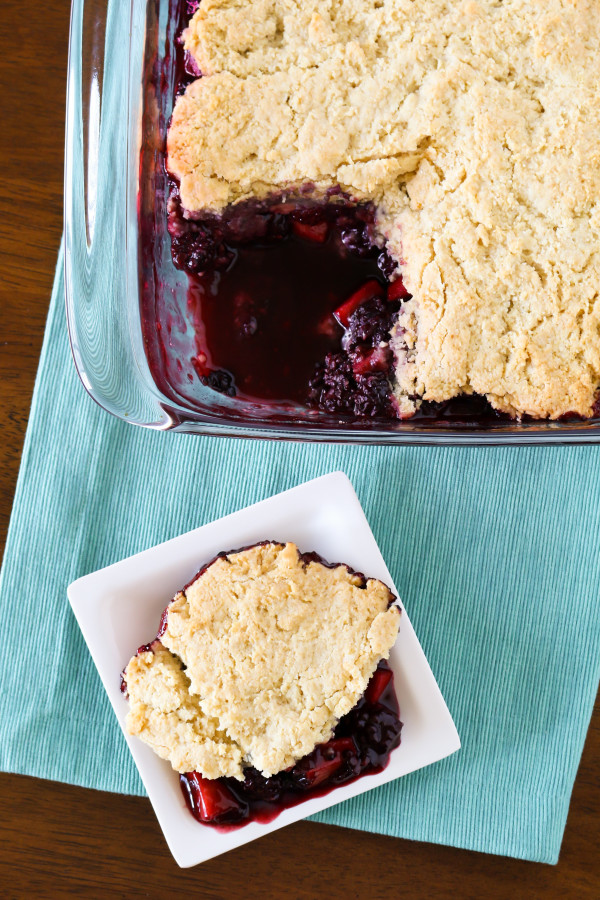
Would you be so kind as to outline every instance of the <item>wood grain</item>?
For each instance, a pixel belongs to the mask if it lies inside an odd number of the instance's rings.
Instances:
[[[223,898],[341,898],[428,898],[599,897],[600,715],[596,709],[576,783],[560,863],[551,867],[425,844],[415,843],[302,822],[194,869],[182,871],[172,861],[147,800],[96,792],[21,776],[0,775],[0,894],[4,897],[170,897],[177,893],[216,900]],[[0,5],[0,94],[2,105],[0,220],[0,404],[3,420],[0,448],[0,547],[4,546],[62,226],[63,139],[69,5],[65,0],[4,0]]]

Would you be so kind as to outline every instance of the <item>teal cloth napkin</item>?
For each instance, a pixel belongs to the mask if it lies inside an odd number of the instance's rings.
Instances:
[[[322,822],[552,863],[557,861],[571,793],[600,675],[600,553],[600,447],[458,448],[328,446],[206,438],[145,431],[116,420],[95,405],[79,383],[69,352],[64,312],[61,253],[35,389],[0,584],[0,614],[3,625],[0,704],[0,764],[3,769],[106,790],[143,794],[142,786],[66,599],[66,587],[75,578],[316,476],[341,468],[351,479],[457,725],[464,748],[450,758],[314,817]]]

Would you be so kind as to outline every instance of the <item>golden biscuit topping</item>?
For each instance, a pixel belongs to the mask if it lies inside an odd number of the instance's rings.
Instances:
[[[379,660],[387,657],[398,632],[399,612],[387,587],[375,579],[364,580],[341,565],[331,568],[317,561],[305,561],[294,544],[266,543],[216,559],[186,590],[178,593],[168,608],[166,629],[155,652],[143,652],[129,662],[125,675],[130,704],[127,726],[179,772],[197,771],[209,779],[227,775],[242,779],[244,767],[253,766],[269,777],[293,764],[331,737],[337,721],[354,707],[363,694]]]
[[[556,418],[568,413],[590,416],[600,378],[600,91],[600,3],[596,0],[386,0],[374,3],[363,0],[203,0],[185,33],[185,44],[204,73],[177,101],[168,138],[168,168],[180,181],[182,203],[188,211],[215,210],[244,199],[285,192],[311,182],[317,195],[335,183],[354,198],[377,203],[379,227],[412,295],[400,312],[393,340],[397,360],[395,393],[401,415],[411,415],[422,399],[442,402],[460,394],[484,394],[495,408],[513,415]]]

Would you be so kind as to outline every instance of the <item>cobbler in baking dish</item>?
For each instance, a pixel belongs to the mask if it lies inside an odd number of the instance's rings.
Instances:
[[[393,689],[393,674],[384,662],[397,635],[400,612],[389,589],[378,580],[367,578],[342,564],[330,565],[315,553],[300,553],[294,544],[268,541],[217,556],[172,600],[163,615],[156,639],[138,649],[123,672],[122,689],[129,701],[127,727],[179,772],[184,797],[196,818],[207,824],[222,825],[254,819],[271,820],[281,809],[386,766],[391,750],[399,745],[402,726]]]
[[[198,317],[195,373],[204,383],[230,396],[288,399],[350,417],[411,417],[425,406],[467,396],[481,396],[496,411],[515,417],[592,416],[600,378],[600,99],[597,91],[600,37],[600,4],[595,0],[376,0],[204,0],[188,5],[182,37],[187,63],[167,137],[167,167],[174,181],[169,213],[174,263],[190,274]]]

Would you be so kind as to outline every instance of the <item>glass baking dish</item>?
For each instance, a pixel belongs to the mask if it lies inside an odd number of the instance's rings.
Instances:
[[[478,420],[468,413],[392,422],[350,421],[297,406],[284,408],[233,399],[197,384],[193,396],[157,388],[147,361],[141,327],[141,292],[169,299],[175,319],[186,307],[187,277],[172,265],[166,222],[167,178],[164,167],[164,140],[171,111],[175,79],[175,24],[171,8],[177,0],[73,0],[68,77],[65,179],[65,274],[67,317],[74,360],[83,385],[100,406],[125,421],[155,429],[240,437],[389,444],[461,444],[594,443],[600,441],[600,419],[520,423],[493,417]],[[142,252],[142,247],[152,247],[153,253]]]

